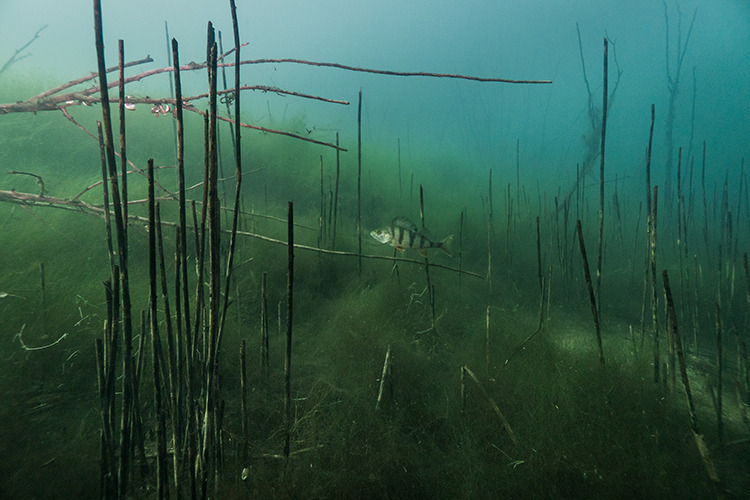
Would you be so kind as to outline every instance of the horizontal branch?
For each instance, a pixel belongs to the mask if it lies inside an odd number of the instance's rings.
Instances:
[[[68,82],[56,88],[50,90],[28,99],[28,101],[33,102],[41,101],[50,96],[72,87],[94,79],[99,77],[99,72],[93,72],[88,75]],[[125,69],[126,68],[152,62],[154,60],[148,55],[144,58],[136,61],[132,61],[124,64]],[[118,66],[114,66],[106,69],[107,74],[118,70]],[[99,86],[98,85],[95,89],[95,93],[99,91]],[[117,84],[119,84],[119,80],[118,78]],[[107,86],[112,88],[112,85]]]
[[[406,76],[458,79],[489,83],[530,84],[551,84],[552,80],[522,80],[491,77],[480,77],[458,74],[426,72],[406,72],[355,67],[336,63],[310,61],[290,58],[280,59],[258,59],[241,61],[239,65],[256,64],[275,64],[288,63],[340,69],[350,71],[361,72],[391,76]],[[78,100],[85,102],[85,97],[100,93],[100,86],[96,86],[77,92],[66,94],[64,100],[61,95],[49,100],[49,97],[63,90],[95,78],[98,74],[92,73],[84,77],[74,80],[56,88],[38,95],[26,101],[4,104],[0,104],[0,115],[15,112],[33,112],[57,109],[58,105],[69,100]],[[145,71],[125,79],[125,84],[136,82],[157,74],[173,72],[174,68],[170,66]],[[205,63],[198,63],[192,62],[185,65],[180,66],[180,71],[193,71],[207,68]],[[146,58],[128,63],[124,66],[129,67],[153,61],[148,55]],[[114,88],[119,86],[119,79],[108,83],[108,88]],[[222,67],[233,67],[236,63],[229,62],[217,64]],[[281,92],[281,91],[268,86],[266,91]],[[107,68],[108,72],[114,71],[118,67]],[[256,87],[263,90],[261,86]]]
[[[424,72],[406,72],[355,67],[337,63],[321,62],[315,62],[297,59],[285,58],[283,59],[262,59],[241,61],[241,64],[266,64],[291,63],[333,68],[351,71],[393,76],[407,76],[459,79],[481,82],[507,83],[514,84],[551,84],[552,80],[522,80],[488,77],[479,77],[459,74]]]
[[[94,215],[101,218],[105,217],[105,209],[101,206],[84,202],[78,199],[73,200],[64,198],[52,197],[14,191],[0,190],[0,202],[6,202],[24,205],[55,208]],[[306,245],[294,243],[294,248],[325,254],[342,256],[359,257],[369,259],[409,263],[422,266],[423,262],[404,258],[363,254],[318,248]],[[279,240],[255,233],[244,231],[237,231],[238,235],[252,238],[280,245],[287,246],[287,241]],[[439,268],[481,279],[486,279],[481,275],[468,271],[444,265],[431,263],[431,267]],[[128,220],[148,224],[148,218],[128,213]],[[178,225],[174,222],[162,221],[163,225],[173,227]],[[221,230],[226,233],[230,233],[230,230]]]
[[[292,133],[244,123],[240,121],[239,125],[242,127],[260,131],[263,132],[286,136],[308,142],[337,149],[343,152],[347,152],[348,149],[333,144]],[[183,106],[183,109],[197,113],[202,116],[206,114],[207,112],[191,106]],[[232,119],[218,115],[215,117],[219,120],[233,124],[238,123]]]

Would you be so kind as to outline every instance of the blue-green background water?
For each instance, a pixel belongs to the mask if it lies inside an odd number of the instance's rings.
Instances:
[[[645,172],[651,105],[656,107],[651,182],[660,188],[658,267],[670,270],[702,426],[726,489],[738,496],[748,495],[746,444],[720,446],[711,392],[716,390],[715,302],[722,306],[729,375],[725,375],[726,442],[742,441],[748,431],[739,342],[747,342],[746,280],[741,258],[749,243],[750,207],[744,163],[750,142],[750,4],[744,1],[668,3],[670,73],[676,76],[679,32],[686,47],[675,104],[671,199],[664,199],[668,93],[665,4],[661,2],[239,2],[242,59],[295,58],[368,68],[552,81],[548,84],[526,85],[378,75],[287,63],[246,65],[241,69],[242,84],[261,84],[350,102],[346,106],[258,92],[243,93],[242,121],[331,143],[338,132],[343,147],[337,249],[356,252],[357,98],[362,90],[362,196],[363,254],[392,255],[367,235],[399,214],[419,221],[419,186],[424,187],[426,223],[437,238],[454,233],[454,258],[431,253],[431,263],[458,266],[485,277],[492,257],[492,282],[433,269],[439,337],[424,336],[430,325],[422,266],[404,264],[393,275],[390,263],[366,260],[361,275],[355,259],[298,252],[295,361],[296,449],[316,449],[285,473],[269,455],[280,452],[281,336],[272,337],[272,380],[267,387],[253,374],[251,464],[236,462],[238,415],[236,345],[245,338],[256,363],[261,274],[268,271],[272,309],[284,308],[286,249],[247,238],[240,241],[236,285],[225,339],[224,392],[229,410],[225,426],[229,463],[221,481],[224,495],[303,497],[592,497],[681,493],[705,496],[713,491],[692,440],[680,385],[652,384],[650,302],[643,317],[643,260],[646,247]],[[99,435],[94,339],[100,337],[105,310],[102,283],[109,275],[103,223],[90,215],[0,203],[0,292],[14,295],[0,298],[0,427],[0,497],[96,496]],[[0,78],[0,104],[21,101],[96,70],[92,7],[90,2],[0,2],[0,65],[45,25],[49,25]],[[57,112],[0,114],[0,190],[37,194],[34,178],[4,173],[13,170],[42,175],[48,195],[70,199],[100,178],[98,144]],[[284,219],[287,200],[294,200],[300,243],[317,247],[321,161],[327,205],[331,202],[336,156],[333,149],[243,129],[244,209]],[[127,70],[126,75],[169,65],[163,22],[179,42],[181,63],[204,61],[207,20],[223,32],[224,51],[232,45],[230,7],[219,2],[138,2],[103,2],[107,66],[116,64],[117,39],[125,40],[126,60],[152,56],[155,62]],[[581,62],[583,56],[594,106],[601,109],[603,37],[609,37],[609,91],[619,82],[607,117],[605,251],[602,286],[608,405],[602,405],[596,347],[574,227],[576,217],[582,218],[592,269],[596,259],[600,130],[592,129]],[[143,169],[149,157],[164,168],[175,164],[171,118],[152,116],[146,104],[127,114],[128,158]],[[515,429],[520,443],[511,443],[491,408],[476,390],[465,417],[458,394],[459,367],[471,366]],[[130,240],[135,309],[147,308],[147,231],[143,222],[132,222]],[[202,119],[186,112],[186,174],[189,187],[203,180]],[[535,217],[540,217],[543,270],[550,298],[543,332],[524,345],[539,317]],[[394,346],[393,388],[385,415],[371,413],[387,344]],[[169,95],[168,73],[128,85],[127,94],[137,97]],[[284,240],[285,224],[245,217],[242,229]],[[233,160],[228,127],[221,126],[222,156],[227,200],[231,200]],[[683,148],[683,219],[690,229],[678,243],[677,148]],[[93,133],[102,108],[76,105],[67,109],[82,126]],[[183,72],[183,95],[205,92],[205,71]],[[145,198],[145,181],[132,175],[131,200]],[[588,164],[584,189],[575,192],[576,167]],[[39,264],[45,263],[46,296],[40,299]],[[158,180],[174,191],[172,170],[164,169]],[[239,482],[236,469],[250,465],[250,482]],[[492,312],[491,343],[485,339],[487,307]],[[64,332],[68,336],[50,348],[32,352],[22,348],[53,344]],[[175,220],[176,210],[164,201],[164,220]],[[100,204],[98,187],[81,199]],[[173,232],[164,231],[169,253],[174,247]],[[460,248],[458,242],[461,211],[466,216]],[[488,222],[490,170],[493,219]],[[200,186],[187,195],[200,201]]]
[[[605,33],[612,39],[623,76],[609,120],[609,172],[630,175],[635,184],[633,154],[643,152],[647,136],[650,104],[656,103],[655,166],[663,166],[663,130],[667,100],[664,8],[661,2],[413,2],[327,2],[239,3],[240,31],[249,44],[243,51],[243,58],[278,58],[289,57],[403,71],[428,71],[523,79],[550,79],[553,86],[480,85],[469,82],[392,78],[289,65],[251,67],[243,75],[243,83],[260,83],[354,102],[358,88],[364,88],[363,121],[366,147],[395,150],[400,137],[406,162],[430,156],[433,161],[442,160],[459,170],[482,171],[514,161],[516,139],[520,140],[529,183],[541,172],[556,179],[570,175],[579,159],[580,137],[587,132],[586,101],[575,24],[579,24],[590,84],[596,96],[601,86],[601,47]],[[685,149],[691,132],[691,111],[695,70],[694,140],[705,140],[715,165],[734,166],[745,153],[749,86],[747,79],[749,7],[746,2],[681,2],[683,39],[694,11],[698,12],[681,73],[676,133]],[[92,17],[89,2],[36,2],[32,16],[26,3],[5,1],[0,21],[4,40],[1,52],[7,57],[40,26],[51,25],[28,51],[34,55],[15,65],[5,79],[27,75],[34,80],[66,81],[93,70]],[[114,65],[117,39],[125,39],[127,58],[155,57],[153,67],[166,65],[164,21],[169,22],[170,34],[180,41],[183,61],[204,60],[206,20],[212,20],[230,45],[231,23],[228,12],[212,3],[114,2],[104,5],[107,57]],[[354,122],[355,109],[308,103],[288,98],[271,100],[270,117],[265,96],[247,96],[246,109],[254,123],[267,124],[284,116],[303,116],[308,129],[339,130]],[[670,58],[673,73],[677,54],[677,7],[670,3]],[[131,92],[137,95],[166,90],[166,77],[133,85]],[[353,145],[352,127],[341,139]]]

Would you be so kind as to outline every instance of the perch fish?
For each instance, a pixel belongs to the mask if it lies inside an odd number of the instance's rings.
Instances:
[[[385,244],[389,244],[398,250],[403,252],[408,248],[417,249],[422,256],[426,256],[426,250],[430,248],[439,248],[449,256],[451,256],[450,244],[453,238],[453,234],[439,241],[434,240],[424,228],[420,231],[414,223],[403,217],[395,217],[390,226],[376,230],[371,231],[370,235],[379,242]]]

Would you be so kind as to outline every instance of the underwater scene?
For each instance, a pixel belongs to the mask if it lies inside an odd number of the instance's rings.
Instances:
[[[750,3],[737,0],[534,1],[196,2],[4,0],[0,13],[0,498],[750,498],[750,182]]]

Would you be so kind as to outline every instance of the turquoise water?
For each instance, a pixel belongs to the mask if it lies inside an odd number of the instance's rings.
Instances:
[[[389,76],[285,62],[243,65],[241,81],[349,102],[337,104],[261,91],[244,92],[241,121],[329,144],[323,145],[269,132],[242,129],[243,177],[238,243],[218,361],[221,459],[198,466],[211,471],[205,492],[217,498],[345,498],[712,497],[719,491],[747,497],[747,339],[749,281],[743,258],[748,249],[747,115],[749,10],[741,3],[693,4],[638,2],[634,5],[446,3],[355,5],[333,2],[304,6],[284,1],[274,6],[238,4],[243,59],[290,57],[367,68],[551,81],[526,85],[412,76]],[[100,145],[58,111],[0,113],[0,357],[0,496],[9,498],[94,497],[102,488],[101,409],[95,342],[104,336],[107,308],[103,283],[111,277],[102,205]],[[96,69],[91,5],[47,6],[30,18],[22,1],[0,5],[0,64],[13,61],[0,76],[0,103],[23,101]],[[142,6],[132,2],[103,6],[107,65],[115,65],[117,38],[125,39],[126,60],[152,56],[156,61],[129,69],[128,76],[167,65],[164,23],[179,42],[181,63],[204,61],[207,20],[223,32],[224,51],[233,45],[228,5]],[[146,177],[135,171],[127,175],[131,218],[128,235],[135,360],[142,363],[139,403],[145,457],[135,449],[127,497],[156,497],[157,421],[154,399],[151,332],[147,322],[149,267]],[[175,322],[176,174],[173,115],[157,116],[141,101],[126,116],[129,170],[156,163],[171,320]],[[603,36],[609,36],[609,56],[601,288],[597,290],[604,361],[602,368],[575,224],[580,218],[594,283],[597,287]],[[400,215],[420,224],[420,190],[423,196],[424,224],[437,241],[453,233],[453,255],[429,253],[429,272],[417,251],[396,252],[368,235]],[[295,212],[294,308],[289,426],[284,419],[284,359],[287,325],[287,202]],[[204,160],[202,117],[185,112],[185,178],[200,217]],[[670,353],[662,269],[669,273],[697,423],[692,429],[679,367]],[[646,161],[652,103],[656,106],[650,184],[658,187],[655,293],[647,267]],[[219,123],[219,191],[223,228],[231,228],[234,159],[229,126]],[[72,95],[67,111],[79,126],[95,135],[102,108]],[[137,99],[169,96],[168,72],[127,85],[125,93]],[[188,273],[191,319],[195,322],[196,235],[188,212]],[[246,342],[247,456],[243,454],[239,348]],[[122,390],[121,343],[116,358],[114,440],[119,443]],[[267,279],[268,369],[261,367],[262,280]],[[206,92],[206,71],[183,71],[183,95]],[[174,495],[172,441],[176,413],[165,398],[170,493]],[[362,90],[361,195],[358,208],[358,94]],[[337,132],[341,143],[335,243],[333,225]],[[188,497],[191,459],[181,455],[180,492]],[[659,381],[654,383],[653,296],[659,340]],[[668,143],[670,80],[676,85],[672,142]],[[162,350],[168,351],[164,305],[157,296]],[[195,394],[192,408],[201,429],[206,395]],[[717,316],[721,323],[722,383],[717,365]],[[229,236],[222,235],[222,291]],[[696,428],[708,446],[702,457],[692,433]],[[203,370],[203,350],[196,349],[195,369]],[[386,351],[391,363],[381,387]],[[182,430],[192,443],[203,434]],[[32,44],[12,56],[46,24]],[[708,478],[713,463],[720,483]],[[282,457],[287,434],[291,456]],[[204,111],[206,99],[192,102]]]

